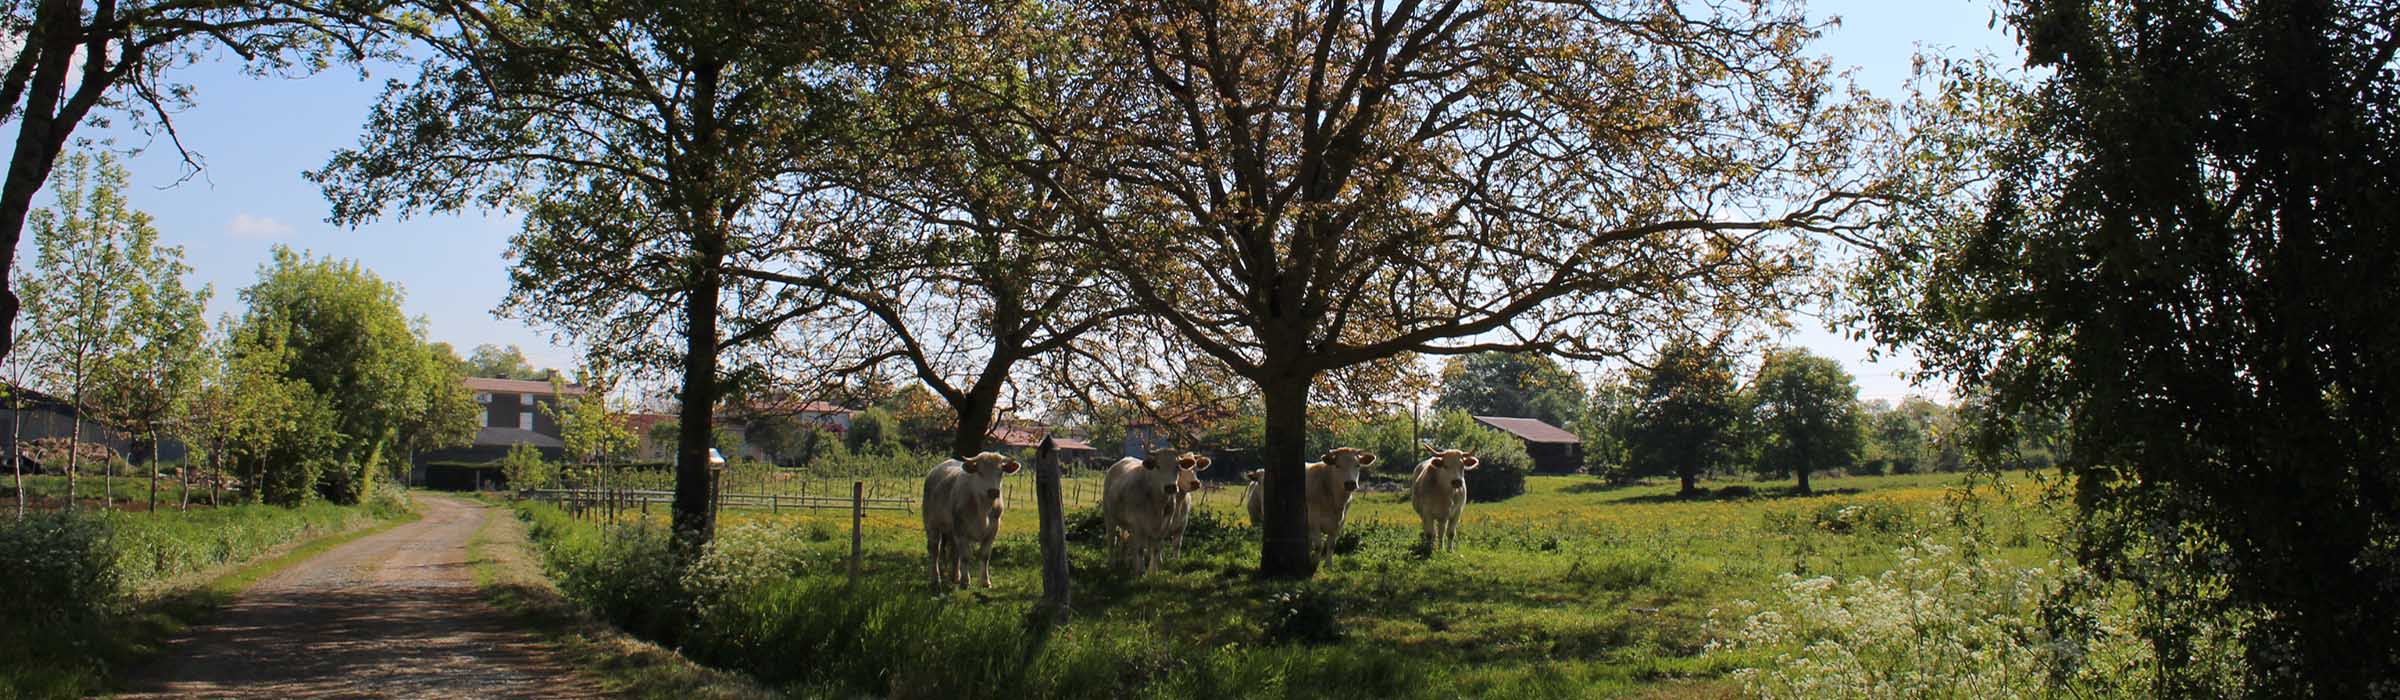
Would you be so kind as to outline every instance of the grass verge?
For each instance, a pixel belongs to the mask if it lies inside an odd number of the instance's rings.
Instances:
[[[257,581],[339,545],[419,518],[418,514],[393,504],[313,511],[269,510],[262,506],[194,513],[49,515],[12,524],[5,558],[24,570],[0,585],[0,594],[52,609],[18,609],[19,614],[43,618],[11,622],[27,626],[0,632],[0,699],[83,697],[115,685],[130,672],[157,657],[167,639],[207,619]],[[278,534],[298,538],[275,545],[265,538]],[[28,587],[28,591],[6,591],[9,586]]]
[[[679,655],[623,633],[584,612],[560,593],[528,554],[525,529],[513,513],[503,510],[500,517],[489,517],[469,541],[468,555],[474,579],[487,601],[557,647],[560,659],[597,679],[613,696],[635,700],[742,700],[780,697],[741,675],[703,667]]]

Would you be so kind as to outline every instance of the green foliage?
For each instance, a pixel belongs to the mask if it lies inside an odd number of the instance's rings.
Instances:
[[[556,370],[537,370],[530,363],[519,346],[512,344],[505,347],[493,344],[482,344],[474,348],[466,360],[468,376],[477,377],[523,380],[547,380],[555,377]]]
[[[1566,426],[1582,440],[1585,470],[1589,473],[1614,481],[1630,479],[1629,441],[1638,402],[1638,392],[1623,373],[1612,371],[1593,384],[1588,402],[1584,406],[1579,420]]]
[[[1809,474],[1853,464],[1860,450],[1859,420],[1856,413],[1857,389],[1852,378],[1835,360],[1810,354],[1801,348],[1769,352],[1753,383],[1755,417],[1762,429],[1759,467],[1768,473],[1796,475],[1801,492],[1809,491]]]
[[[502,475],[509,487],[518,490],[545,488],[554,475],[554,467],[544,460],[538,449],[529,444],[520,443],[512,446],[498,463]]]
[[[843,436],[844,443],[849,452],[858,454],[871,453],[888,454],[901,449],[895,420],[890,412],[880,407],[870,407],[853,415],[848,429]]]
[[[1583,417],[1583,390],[1580,379],[1548,356],[1525,352],[1484,352],[1454,358],[1443,367],[1440,392],[1433,405],[1438,409],[1464,411],[1472,415],[1536,418],[1552,425],[1572,425]]]
[[[1668,344],[1654,360],[1651,368],[1637,372],[1634,379],[1639,391],[1627,439],[1628,464],[1635,474],[1675,474],[1681,478],[1684,494],[1695,494],[1698,475],[1727,463],[1737,449],[1736,423],[1740,419],[1732,362],[1720,348],[1685,340]]]
[[[2025,72],[1976,61],[1933,62],[1911,115],[1917,122],[1897,216],[1849,288],[1880,343],[1908,346],[1926,367],[1989,405],[1977,411],[2002,437],[1974,442],[2006,449],[2023,416],[2066,416],[2064,465],[2085,515],[2077,551],[2092,571],[2142,585],[2143,604],[2168,612],[2142,631],[2177,666],[2213,626],[2240,620],[2251,697],[2366,697],[2391,691],[2400,671],[2400,586],[2400,516],[2399,391],[2400,285],[2391,284],[2400,238],[2400,74],[2391,68],[2394,24],[2388,3],[2164,0],[2084,2],[2015,2],[1998,16],[2027,51]],[[2154,691],[2161,696],[2212,697],[2208,685],[2169,677]]]
[[[371,490],[374,473],[404,458],[403,440],[437,444],[471,432],[477,413],[462,409],[465,391],[449,358],[440,355],[402,314],[400,290],[354,263],[308,257],[279,246],[256,284],[240,292],[250,307],[229,334],[233,372],[241,383],[273,385],[269,407],[278,410],[277,423],[249,435],[250,444],[237,444],[239,459],[270,473],[262,490],[272,502],[291,504],[311,493],[341,504],[355,503]]]

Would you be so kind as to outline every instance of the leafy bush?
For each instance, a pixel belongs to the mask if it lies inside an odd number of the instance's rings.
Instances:
[[[510,488],[520,490],[543,488],[552,478],[552,466],[544,461],[538,449],[529,444],[520,443],[511,447],[498,464],[503,477]]]

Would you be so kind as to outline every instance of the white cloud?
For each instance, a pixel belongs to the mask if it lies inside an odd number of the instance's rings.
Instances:
[[[232,237],[246,239],[269,239],[280,238],[290,235],[293,231],[292,226],[270,217],[254,216],[247,213],[236,213],[226,225],[224,230]]]

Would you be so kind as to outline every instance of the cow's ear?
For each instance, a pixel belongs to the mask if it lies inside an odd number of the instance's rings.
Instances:
[[[1018,461],[1011,459],[1002,463],[1001,468],[1002,474],[1012,474],[1016,473],[1021,469],[1021,465]]]
[[[1360,453],[1358,457],[1358,463],[1363,466],[1373,464],[1376,460],[1376,456],[1371,453]]]
[[[1205,471],[1211,465],[1212,461],[1209,457],[1197,457],[1194,461],[1196,465],[1190,468],[1196,472]]]
[[[1191,455],[1186,454],[1178,458],[1178,467],[1182,469],[1193,469],[1195,466],[1195,458]]]
[[[1464,469],[1471,470],[1476,468],[1479,464],[1479,460],[1474,457],[1470,456],[1463,459]]]

